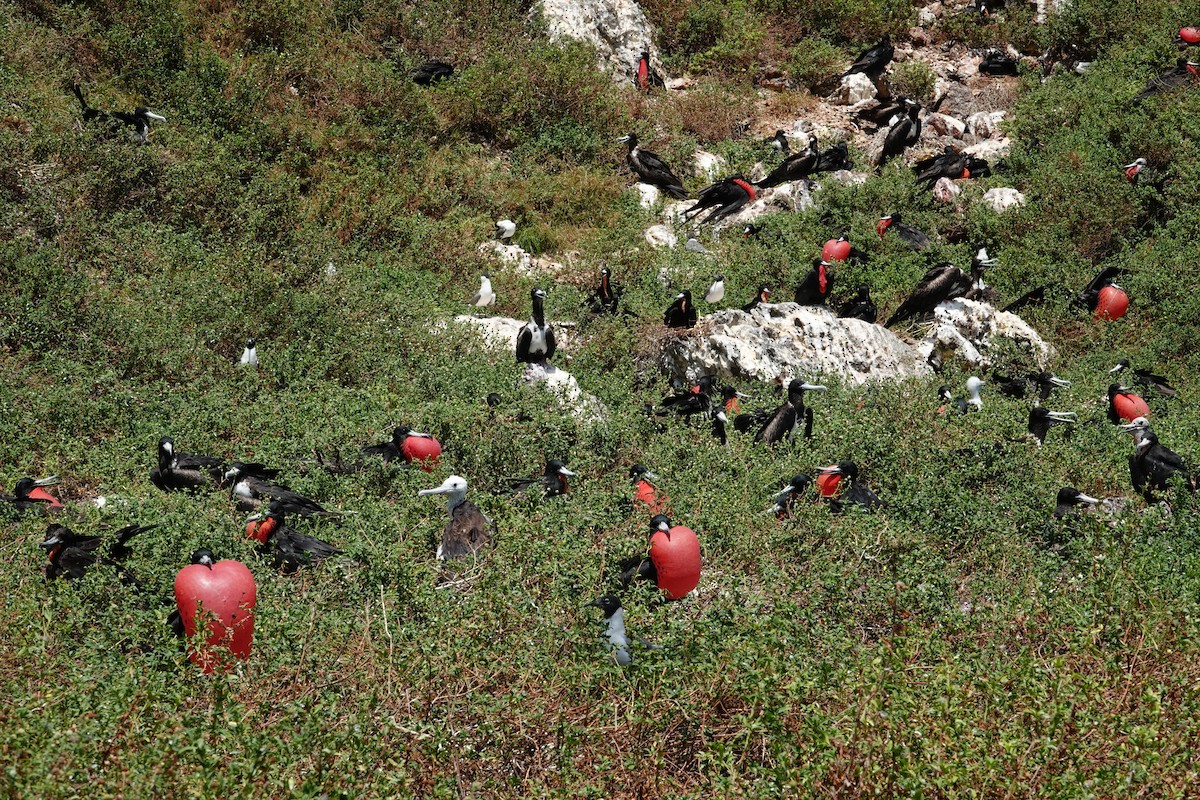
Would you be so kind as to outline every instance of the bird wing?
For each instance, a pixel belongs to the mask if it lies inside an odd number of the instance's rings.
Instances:
[[[549,360],[554,356],[556,348],[556,340],[553,327],[551,325],[547,324],[544,329],[546,348],[545,359]]]
[[[784,403],[773,413],[771,417],[755,436],[754,442],[762,442],[769,445],[776,443],[791,432],[795,425],[797,416],[795,408],[789,403]]]
[[[516,358],[518,362],[528,362],[530,357],[530,349],[532,341],[532,332],[527,324],[519,331],[516,344]]]

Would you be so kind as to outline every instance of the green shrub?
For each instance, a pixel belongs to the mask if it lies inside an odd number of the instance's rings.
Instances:
[[[889,87],[894,95],[908,97],[926,106],[933,102],[937,77],[933,71],[926,63],[916,60],[908,60],[895,66],[888,77]]]
[[[845,58],[843,53],[823,37],[818,36],[805,39],[790,50],[786,70],[790,80],[816,94],[824,93],[831,89],[841,71]]]

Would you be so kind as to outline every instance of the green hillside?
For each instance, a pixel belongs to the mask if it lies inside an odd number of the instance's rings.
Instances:
[[[983,23],[948,13],[932,28],[931,52],[950,42],[1095,54],[1087,74],[1021,67],[1004,172],[964,184],[965,213],[922,193],[899,158],[861,186],[823,180],[811,210],[763,217],[768,236],[701,235],[713,257],[648,246],[642,232],[662,217],[641,207],[618,137],[633,131],[679,170],[692,196],[709,181],[685,168],[699,147],[724,157],[728,175],[779,159],[757,130],[764,104],[801,118],[827,81],[884,32],[906,41],[918,9],[895,0],[645,2],[667,70],[695,79],[688,91],[642,94],[598,71],[588,46],[550,44],[541,17],[523,2],[0,0],[0,480],[7,493],[22,476],[60,475],[58,521],[87,534],[159,522],[130,543],[140,590],[97,568],[79,582],[45,581],[44,517],[0,517],[0,764],[0,795],[21,798],[89,797],[1188,797],[1200,779],[1200,512],[1181,485],[1150,504],[1130,487],[1131,438],[1105,420],[1110,369],[1120,357],[1170,377],[1178,398],[1148,397],[1158,438],[1190,464],[1199,464],[1200,84],[1133,104],[1148,79],[1176,63],[1175,32],[1200,20],[1200,2],[1078,0],[1040,26],[1023,6]],[[956,362],[931,379],[857,386],[820,374],[814,439],[769,449],[734,431],[722,448],[707,425],[647,418],[641,408],[677,390],[658,365],[663,312],[681,287],[699,293],[722,271],[735,307],[766,282],[787,299],[826,239],[845,234],[871,261],[838,267],[837,301],[865,282],[886,316],[938,260],[966,266],[979,240],[1000,260],[987,277],[1005,299],[1046,284],[1048,301],[1021,314],[1058,351],[1052,370],[1073,383],[1047,403],[1080,419],[1038,448],[1021,439],[1031,403],[987,391],[980,414],[937,416],[937,385],[961,388],[970,370]],[[272,465],[286,484],[345,516],[296,525],[347,551],[314,569],[282,576],[257,556],[229,491],[162,494],[148,479],[162,435],[182,450]],[[648,514],[629,510],[631,464],[656,471],[678,522],[697,531],[705,559],[699,587],[682,602],[664,603],[648,584],[621,592],[631,633],[656,643],[622,669],[604,653],[602,613],[584,604],[616,589],[617,563],[646,547]],[[166,628],[174,576],[199,546],[250,565],[259,586],[253,655],[226,674],[202,675]],[[608,409],[602,422],[578,421],[542,388],[526,386],[511,353],[451,324],[490,269],[500,315],[525,319],[533,286],[549,287],[548,317],[578,322],[557,361]],[[787,478],[849,457],[888,508],[839,516],[809,494],[786,521],[765,512]],[[455,472],[497,527],[495,547],[471,566],[439,565],[433,554],[447,516],[442,499],[416,496]],[[434,434],[446,448],[433,474],[372,463],[357,475],[327,475],[314,456],[351,458],[402,423]],[[517,221],[516,244],[567,265],[554,279],[536,280],[479,255],[498,218]],[[1102,267],[1118,266],[1133,305],[1121,321],[1100,323],[1068,302]],[[96,108],[158,112],[147,145],[82,122],[73,82]],[[506,478],[537,475],[551,457],[579,472],[565,498],[510,497]],[[940,241],[925,257],[875,233],[878,217],[896,210]],[[1050,522],[1061,486],[1126,501],[1121,510]],[[595,317],[585,302],[605,265],[624,288],[622,316]],[[418,87],[408,72],[431,57],[456,64],[452,80]],[[1018,187],[1027,205],[998,215],[978,200],[989,187]],[[747,410],[779,405],[773,386],[745,382]],[[1142,156],[1151,163],[1146,179],[1127,182],[1120,167]],[[258,340],[260,367],[236,364],[248,336]]]

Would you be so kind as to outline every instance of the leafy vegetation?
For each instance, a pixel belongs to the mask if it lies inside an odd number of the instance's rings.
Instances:
[[[1193,752],[1200,737],[1200,514],[1185,491],[1167,493],[1172,513],[1134,498],[1115,516],[1088,515],[1066,532],[1047,525],[1057,488],[1070,484],[1094,495],[1132,497],[1126,463],[1133,445],[1103,420],[1107,370],[1120,356],[1169,374],[1181,399],[1152,402],[1156,432],[1193,464],[1200,460],[1197,379],[1200,93],[1192,89],[1131,105],[1146,80],[1174,61],[1173,32],[1200,17],[1197,3],[1078,0],[1042,27],[1015,12],[989,26],[948,17],[938,35],[985,45],[1008,38],[1031,51],[1075,43],[1098,56],[1089,74],[1023,75],[1006,172],[966,188],[966,214],[933,203],[898,166],[858,187],[826,182],[812,211],[768,216],[762,237],[705,239],[717,259],[645,247],[641,232],[658,217],[640,208],[614,138],[633,129],[697,190],[704,179],[684,167],[701,143],[743,172],[772,155],[739,124],[755,112],[752,82],[775,67],[809,85],[884,33],[905,34],[909,3],[646,3],[670,67],[696,71],[698,85],[681,96],[641,96],[598,73],[586,47],[549,45],[527,3],[340,1],[332,3],[0,2],[0,367],[0,473],[8,489],[22,475],[62,474],[63,522],[86,533],[158,521],[132,543],[140,592],[99,568],[77,585],[43,582],[42,518],[4,522],[0,595],[8,624],[0,648],[0,791],[10,797],[505,796],[1189,796],[1196,781]],[[932,256],[964,264],[976,239],[1001,259],[990,279],[1007,298],[1040,284],[1061,287],[1027,317],[1058,349],[1057,373],[1074,381],[1051,406],[1078,411],[1081,424],[1038,449],[1018,441],[1030,403],[987,394],[982,414],[936,419],[935,383],[963,383],[957,364],[937,380],[856,388],[824,375],[814,440],[768,451],[737,434],[721,449],[703,425],[656,432],[638,409],[670,390],[651,353],[673,292],[725,273],[731,299],[769,281],[786,297],[827,238],[845,233],[872,261],[838,269],[838,299],[866,282],[882,308],[894,309],[928,264],[873,231],[878,216],[897,209],[923,231],[965,234]],[[491,268],[501,314],[524,318],[533,279],[489,263],[475,250],[501,216],[518,221],[518,243],[569,265],[550,290],[550,318],[580,320],[569,369],[609,410],[602,424],[579,423],[542,390],[522,386],[512,356],[443,321],[463,310],[481,272]],[[146,479],[162,434],[183,449],[279,465],[289,485],[347,513],[343,521],[312,526],[348,555],[288,578],[264,568],[226,494],[162,495]],[[593,598],[611,589],[615,563],[645,546],[646,518],[627,510],[629,466],[640,461],[661,475],[677,521],[699,532],[706,564],[694,596],[665,606],[645,587],[624,596],[631,631],[658,644],[624,670],[605,660]],[[200,545],[252,566],[260,588],[253,656],[228,674],[206,676],[190,666],[164,626],[174,574]],[[763,513],[782,480],[851,457],[889,509],[839,517],[807,500],[786,523]],[[493,552],[463,573],[433,560],[445,505],[415,493],[457,472],[500,531]],[[300,467],[317,452],[349,456],[402,423],[434,433],[447,447],[438,473],[382,469],[339,477]],[[1102,266],[1122,266],[1134,307],[1119,323],[1097,324],[1066,303]],[[73,81],[97,108],[149,107],[167,117],[144,147],[80,122]],[[506,496],[504,477],[531,475],[556,456],[580,474],[567,498],[539,503]],[[623,284],[627,317],[591,319],[584,302],[602,264]],[[413,85],[407,71],[433,56],[456,63],[456,79],[428,88]],[[999,216],[974,201],[990,186],[1017,186],[1029,204]],[[1118,167],[1141,155],[1151,162],[1147,179],[1128,184]],[[258,370],[234,365],[247,336],[259,340]],[[742,386],[754,408],[778,403],[770,386]],[[80,501],[106,495],[103,511]]]

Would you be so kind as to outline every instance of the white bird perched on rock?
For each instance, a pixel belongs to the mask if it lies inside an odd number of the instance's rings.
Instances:
[[[496,295],[492,288],[489,274],[485,274],[480,276],[480,288],[470,300],[470,304],[478,308],[484,308],[493,305],[496,300]]]
[[[256,340],[250,337],[247,341],[239,362],[241,366],[257,367],[259,363],[256,347]]]
[[[512,238],[515,233],[516,227],[516,223],[508,219],[503,219],[495,222],[495,237],[500,240],[507,240]]]

